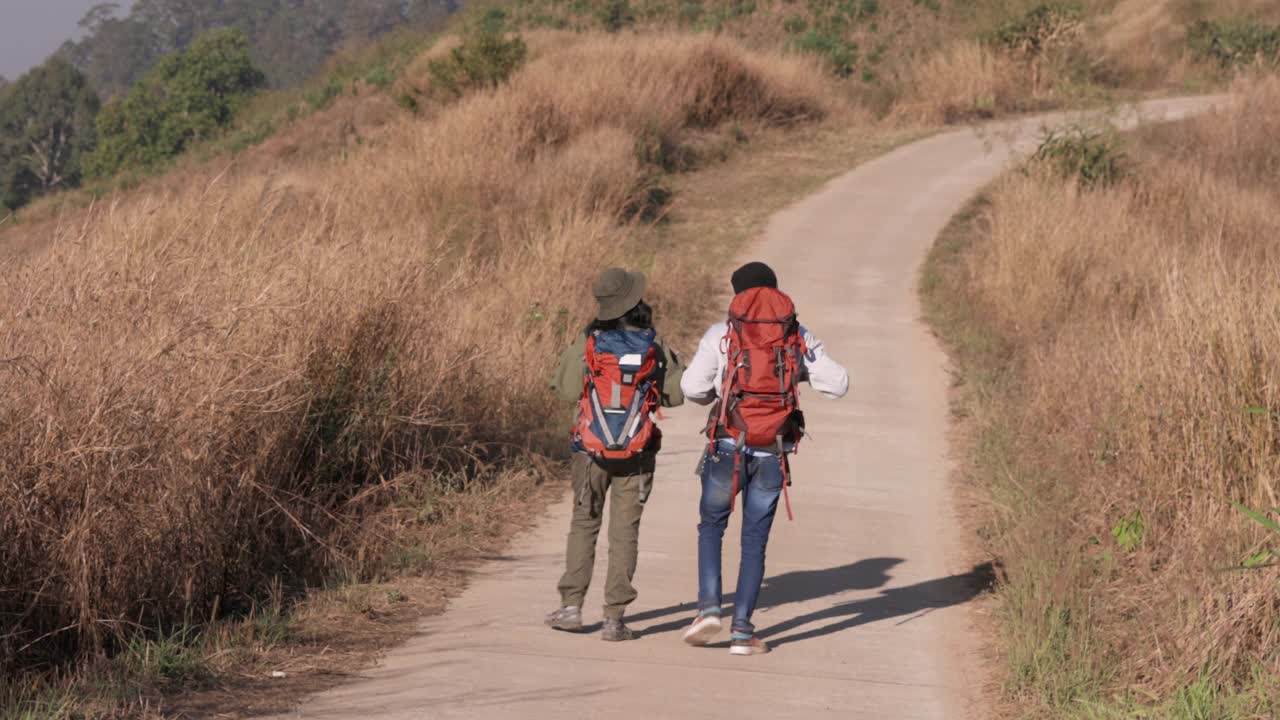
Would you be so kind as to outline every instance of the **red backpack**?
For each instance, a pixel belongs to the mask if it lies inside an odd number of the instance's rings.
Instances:
[[[801,378],[801,363],[807,349],[799,327],[793,302],[787,295],[773,288],[756,287],[736,295],[729,308],[728,329],[721,346],[727,358],[723,384],[706,429],[713,450],[718,439],[728,436],[736,445],[733,496],[738,492],[743,446],[758,449],[775,449],[779,456],[783,474],[783,491],[788,517],[792,515],[787,488],[790,483],[787,451],[794,450],[804,433],[803,416],[799,409],[797,386]]]
[[[626,330],[596,331],[587,338],[585,356],[586,369],[577,422],[571,434],[571,448],[602,460],[630,460],[645,451],[657,451],[662,436],[651,416],[659,412],[661,376],[665,369],[660,362],[655,330],[640,331]]]

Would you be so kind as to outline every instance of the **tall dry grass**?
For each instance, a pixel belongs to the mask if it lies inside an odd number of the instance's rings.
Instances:
[[[341,157],[264,173],[232,167],[189,170],[136,193],[122,193],[60,222],[47,248],[0,268],[0,673],[105,647],[136,630],[168,628],[248,605],[276,577],[291,586],[316,581],[336,569],[359,575],[378,572],[389,542],[376,519],[393,499],[438,494],[506,472],[536,478],[528,452],[558,446],[557,412],[543,391],[551,360],[585,316],[591,274],[612,263],[647,256],[658,287],[704,292],[714,269],[647,253],[635,230],[653,208],[652,180],[692,134],[736,123],[784,126],[821,118],[829,109],[820,75],[804,61],[751,53],[718,38],[669,37],[588,39],[535,60],[497,91],[471,96],[428,121],[403,118]],[[662,311],[671,303],[658,292],[659,323],[675,332],[683,318]]]
[[[1012,175],[995,186],[981,220],[988,232],[967,250],[952,286],[1012,368],[981,407],[985,428],[979,450],[994,494],[996,547],[1006,562],[1009,581],[1004,592],[1012,682],[1063,710],[1079,711],[1082,700],[1149,693],[1162,698],[1198,680],[1231,687],[1280,674],[1280,588],[1273,570],[1231,571],[1267,540],[1229,502],[1276,508],[1280,468],[1280,287],[1280,149],[1280,80],[1272,77],[1237,83],[1229,107],[1194,121],[1143,131],[1132,144],[1136,174],[1110,189],[1087,190],[1044,171]],[[1131,550],[1111,534],[1127,518]]]
[[[1221,70],[1192,57],[1187,45],[1187,34],[1190,27],[1199,20],[1220,20],[1266,23],[1280,22],[1280,6],[1270,0],[1218,0],[1208,3],[1197,0],[1122,0],[1095,21],[1097,52],[1113,67],[1113,72],[1131,86],[1152,89],[1214,86],[1220,80]]]
[[[903,93],[895,108],[897,114],[910,120],[924,124],[943,124],[972,119],[988,118],[1014,107],[1020,102],[1030,99],[1032,93],[1031,72],[1007,54],[999,52],[980,42],[970,40],[958,42],[907,67],[902,80]]]

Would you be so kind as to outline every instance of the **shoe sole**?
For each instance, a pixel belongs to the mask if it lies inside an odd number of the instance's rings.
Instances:
[[[731,655],[740,656],[748,656],[765,654],[769,651],[767,649],[763,650],[748,646],[731,646],[729,651]]]
[[[580,622],[575,624],[571,623],[555,622],[547,622],[546,625],[551,628],[557,630],[569,632],[574,632],[581,631],[584,625]]]
[[[720,619],[710,616],[699,620],[686,631],[683,637],[683,641],[690,645],[698,646],[706,644],[721,632],[723,625]]]

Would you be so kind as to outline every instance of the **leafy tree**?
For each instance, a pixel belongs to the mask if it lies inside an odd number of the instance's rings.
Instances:
[[[231,122],[237,109],[253,92],[264,84],[264,76],[253,64],[248,53],[248,40],[239,29],[214,30],[201,36],[186,50],[164,57],[126,96],[112,100],[102,109],[97,122],[99,144],[86,163],[86,172],[103,177],[129,166],[148,167],[172,157],[194,142],[211,137]]]
[[[104,2],[91,9],[81,22],[83,39],[65,44],[60,52],[87,73],[93,85],[108,98],[123,94],[162,57],[185,48],[204,32],[220,28],[237,28],[248,38],[248,51],[257,66],[266,69],[268,83],[277,87],[293,85],[311,76],[334,52],[348,44],[367,42],[400,27],[437,28],[458,8],[460,0],[216,0],[136,0],[129,13],[121,18],[119,3]]]
[[[26,74],[0,92],[0,202],[9,209],[17,209],[34,197],[52,190],[76,185],[80,181],[82,160],[95,144],[94,121],[99,109],[99,101],[83,74],[63,58],[54,57]]]
[[[145,24],[130,18],[117,18],[118,3],[99,3],[90,9],[79,23],[84,36],[79,42],[66,42],[58,52],[85,73],[93,87],[105,97],[117,96],[139,79],[162,52],[153,34]]]

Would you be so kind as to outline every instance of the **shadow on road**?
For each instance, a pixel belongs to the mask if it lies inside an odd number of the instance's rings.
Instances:
[[[991,589],[995,580],[995,569],[992,563],[986,562],[973,567],[969,572],[882,591],[877,597],[838,604],[828,608],[793,618],[771,626],[759,632],[773,647],[832,634],[870,623],[893,618],[904,618],[896,624],[903,624],[934,610],[962,604]],[[814,627],[804,628],[819,623],[827,623]]]
[[[882,591],[877,597],[843,603],[787,620],[760,630],[759,635],[770,639],[770,644],[775,647],[840,632],[865,624],[893,618],[903,618],[899,625],[934,610],[964,603],[991,589],[995,579],[995,566],[988,562],[974,566],[969,572]],[[791,603],[806,602],[857,590],[873,590],[885,586],[890,580],[889,570],[904,561],[898,558],[871,558],[847,565],[823,570],[789,572],[766,579],[762,587],[758,611],[765,611]],[[696,601],[638,613],[628,617],[628,622],[635,624],[677,616],[673,619],[641,629],[641,634],[647,636],[676,631],[684,628],[697,608]],[[724,597],[726,616],[730,616],[733,596],[732,592]]]
[[[757,610],[765,610],[796,602],[805,602],[853,590],[869,590],[884,586],[890,579],[889,571],[904,560],[898,558],[870,558],[839,567],[820,570],[795,571],[767,578],[762,585]],[[684,628],[697,608],[696,601],[678,605],[641,612],[627,617],[629,623],[642,623],[675,615],[680,617],[661,624],[643,628],[642,635],[658,634]],[[733,592],[723,596],[726,616],[732,615]]]

